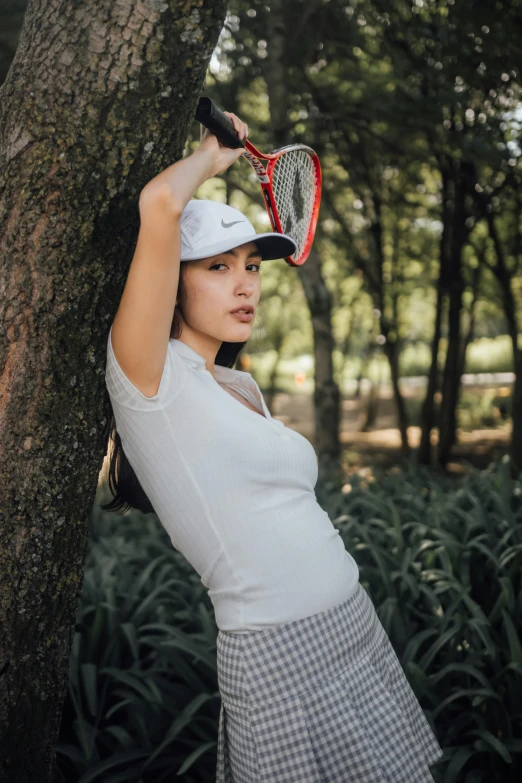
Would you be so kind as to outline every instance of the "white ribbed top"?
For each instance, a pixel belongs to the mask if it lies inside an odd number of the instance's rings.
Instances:
[[[315,493],[318,471],[316,453],[308,440],[271,416],[259,388],[250,373],[214,365],[215,379],[207,369],[204,357],[179,339],[170,339],[163,373],[157,395],[147,398],[129,380],[118,365],[111,345],[112,326],[107,341],[106,382],[124,452],[173,544],[193,566],[207,590],[214,607],[217,627],[224,631],[245,633],[300,619],[338,605],[352,595],[358,584],[359,570],[326,512],[319,506]],[[218,384],[226,384],[249,400],[263,415],[250,410]]]

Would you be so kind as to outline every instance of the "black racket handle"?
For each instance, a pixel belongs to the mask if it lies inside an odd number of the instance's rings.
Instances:
[[[218,138],[225,146],[232,148],[245,147],[245,139],[239,139],[231,119],[208,97],[200,97],[194,118],[199,122]]]

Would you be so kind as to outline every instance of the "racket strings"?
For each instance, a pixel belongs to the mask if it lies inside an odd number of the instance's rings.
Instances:
[[[297,245],[297,251],[293,254],[296,259],[301,256],[305,247],[310,230],[317,189],[317,174],[313,159],[306,150],[293,150],[282,155],[276,160],[272,173],[272,187],[276,206],[281,223],[283,233],[290,235]]]

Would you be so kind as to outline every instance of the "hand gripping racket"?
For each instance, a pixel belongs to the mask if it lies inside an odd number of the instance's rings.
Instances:
[[[285,258],[288,264],[294,266],[302,265],[307,259],[311,249],[316,229],[320,205],[322,179],[319,159],[314,150],[304,144],[291,144],[266,154],[262,153],[247,139],[239,139],[232,122],[210,98],[201,96],[195,115],[195,119],[217,136],[222,143],[231,148],[245,147],[244,156],[254,168],[261,186],[265,203],[273,230],[290,236],[297,243],[297,249],[293,255]],[[261,160],[268,161],[265,167]]]

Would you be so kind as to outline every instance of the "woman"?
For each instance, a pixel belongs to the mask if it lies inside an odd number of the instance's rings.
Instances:
[[[217,783],[376,783],[433,781],[428,766],[443,754],[415,697],[360,579],[357,565],[315,495],[317,459],[310,441],[272,417],[251,374],[233,369],[234,359],[250,337],[261,290],[260,263],[292,254],[296,245],[289,236],[257,233],[242,213],[225,205],[191,198],[201,183],[231,166],[244,151],[223,147],[214,135],[201,127],[200,145],[192,155],[170,166],[147,184],[140,195],[140,233],[123,295],[108,337],[106,379],[117,429],[110,467],[110,482],[117,495],[110,508],[126,503],[146,511],[155,510],[176,548],[186,556],[209,591],[219,630],[217,640],[218,682],[222,700],[218,736]],[[228,113],[240,138],[247,136],[247,127],[234,113]]]

